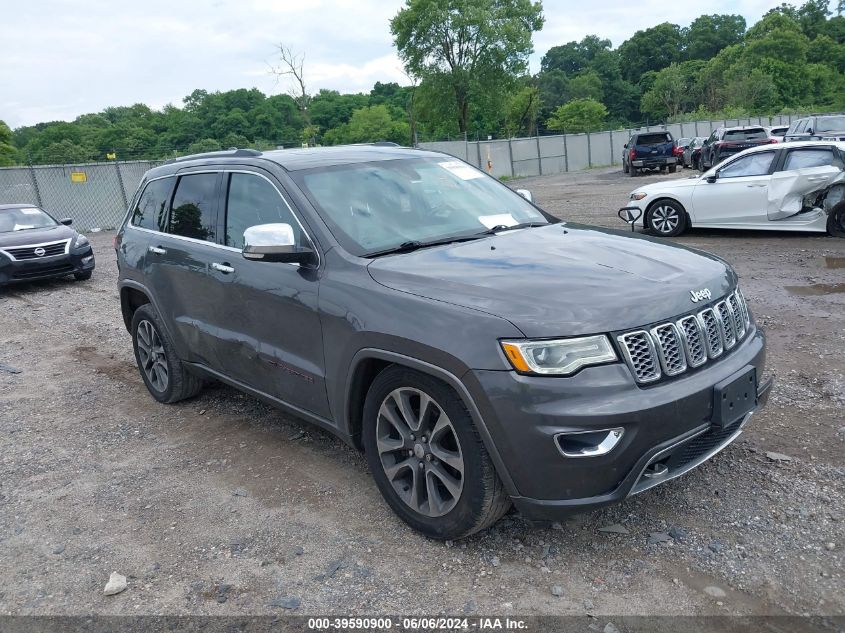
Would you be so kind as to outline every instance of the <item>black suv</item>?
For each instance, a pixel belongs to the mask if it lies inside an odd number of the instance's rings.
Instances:
[[[845,141],[845,115],[828,115],[826,116],[814,116],[802,118],[792,122],[784,135],[784,141],[806,141],[810,140],[829,141]]]
[[[387,503],[411,526],[434,538],[458,538],[493,524],[514,503],[528,518],[546,520],[615,502],[687,472],[731,442],[767,396],[770,383],[763,381],[764,336],[751,318],[732,269],[718,258],[639,236],[561,222],[484,172],[442,153],[373,145],[263,152],[239,150],[183,158],[147,172],[116,237],[121,307],[143,381],[154,398],[167,404],[199,393],[205,379],[217,379],[313,422],[365,451],[371,471]]]
[[[778,142],[776,139],[771,138],[766,128],[759,126],[739,126],[737,127],[720,127],[713,131],[703,144],[700,151],[698,165],[700,171],[704,172],[718,164],[723,160],[739,152],[749,148]]]
[[[670,132],[647,132],[634,134],[624,146],[622,159],[623,171],[633,177],[642,169],[657,169],[675,174],[677,167],[678,160],[675,150],[675,142]]]

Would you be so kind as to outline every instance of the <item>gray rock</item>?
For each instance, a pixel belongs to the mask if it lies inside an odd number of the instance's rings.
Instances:
[[[284,597],[277,598],[273,600],[269,603],[269,606],[291,610],[296,609],[301,605],[301,599],[294,596]]]
[[[491,561],[492,566],[495,567],[499,567],[500,565],[500,560],[498,556],[494,556]]]
[[[773,452],[766,452],[766,456],[769,460],[777,462],[788,462],[793,460],[790,456],[781,453]]]
[[[715,586],[706,586],[703,591],[708,595],[712,597],[719,598],[723,598],[727,595],[725,591],[719,587]]]
[[[719,539],[715,539],[709,543],[707,547],[711,551],[715,553],[721,553],[724,549],[724,545]]]
[[[562,587],[557,585],[555,585],[551,587],[551,594],[556,597],[562,597],[564,592]]]
[[[52,551],[52,553],[57,555],[62,554],[65,550],[66,547],[65,544],[60,544],[55,547]]]
[[[681,541],[687,538],[688,534],[685,529],[673,526],[669,529],[668,533],[671,538],[677,541]]]
[[[629,531],[623,526],[617,523],[607,526],[599,528],[598,531],[604,533],[629,534]]]
[[[670,540],[670,535],[665,532],[651,532],[648,539],[648,544],[657,544],[667,542]]]
[[[127,581],[126,577],[116,572],[112,572],[107,583],[104,588],[103,593],[107,596],[119,594],[127,588]]]
[[[603,633],[620,633],[619,629],[612,623],[608,622],[605,626],[603,630]]]
[[[247,497],[249,492],[244,489],[240,488],[236,489],[232,492],[233,497],[234,496],[243,497]]]
[[[299,556],[303,555],[304,553],[304,548],[300,546],[296,546],[293,551],[294,555]]]

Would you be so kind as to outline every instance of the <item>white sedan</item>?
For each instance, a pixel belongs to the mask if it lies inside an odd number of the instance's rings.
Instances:
[[[743,151],[715,166],[700,176],[662,181],[639,187],[630,194],[630,202],[619,213],[620,218],[634,226],[639,220],[644,227],[661,236],[677,236],[690,227],[697,227],[820,232],[845,237],[845,142],[821,142],[817,141],[765,145]]]

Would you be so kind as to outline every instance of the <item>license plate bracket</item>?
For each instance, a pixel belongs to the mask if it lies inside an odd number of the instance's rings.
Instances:
[[[748,366],[732,376],[716,384],[714,388],[714,402],[712,424],[718,427],[723,428],[730,425],[746,415],[757,407],[757,382],[756,367]]]

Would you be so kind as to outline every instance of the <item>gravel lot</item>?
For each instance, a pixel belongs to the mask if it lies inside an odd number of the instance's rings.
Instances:
[[[753,418],[745,434],[732,446],[693,473],[610,508],[540,530],[513,513],[490,530],[459,543],[430,542],[407,529],[382,502],[362,457],[329,435],[223,386],[211,386],[199,398],[171,406],[157,404],[142,387],[120,315],[111,232],[90,235],[99,264],[91,282],[53,281],[0,290],[0,361],[21,373],[0,372],[0,613],[19,614],[545,614],[593,614],[600,618],[638,614],[844,614],[845,485],[845,240],[821,236],[696,230],[676,241],[721,255],[737,268],[748,303],[769,335],[769,368],[777,380],[768,408]],[[511,182],[530,189],[543,207],[567,219],[620,228],[614,213],[637,183],[688,175],[627,177],[618,170],[601,170]],[[128,577],[128,590],[112,597],[102,593],[112,570]]]

